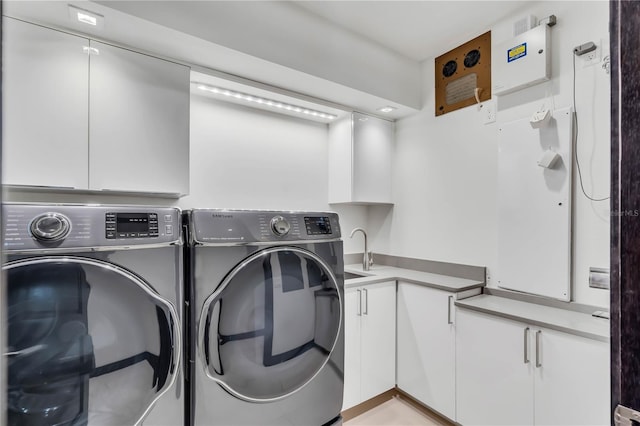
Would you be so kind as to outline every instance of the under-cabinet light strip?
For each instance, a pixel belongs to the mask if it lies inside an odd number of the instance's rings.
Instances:
[[[197,84],[197,88],[201,90],[250,102],[274,108],[325,119],[332,120],[337,118],[337,116],[332,114],[327,113],[307,108],[270,99],[235,91],[218,87],[201,84]]]

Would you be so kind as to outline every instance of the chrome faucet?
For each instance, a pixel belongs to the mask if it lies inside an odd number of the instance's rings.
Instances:
[[[363,261],[362,266],[364,271],[368,271],[373,264],[373,260],[372,253],[368,251],[367,235],[364,229],[360,228],[354,228],[351,233],[350,238],[353,238],[354,234],[358,231],[362,232],[364,236],[364,248]]]

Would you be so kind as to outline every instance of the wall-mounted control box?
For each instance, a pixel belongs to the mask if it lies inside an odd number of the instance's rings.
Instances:
[[[493,51],[492,60],[493,71],[492,80],[492,93],[496,95],[503,95],[549,80],[551,76],[551,49],[550,28],[547,24],[542,24],[513,38],[508,41],[497,46]]]

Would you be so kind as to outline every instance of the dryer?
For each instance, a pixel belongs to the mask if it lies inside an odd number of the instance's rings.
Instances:
[[[184,422],[183,370],[181,366],[182,288],[183,271],[180,211],[174,208],[113,206],[2,204],[3,248],[6,260],[3,266],[6,279],[8,337],[7,346],[7,407],[8,425],[50,426],[103,425],[178,425]]]
[[[254,211],[201,209],[185,213],[190,237],[189,259],[190,281],[188,293],[192,334],[189,339],[190,374],[189,423],[196,426],[231,425],[320,425],[342,424],[340,415],[343,393],[344,347],[343,314],[343,250],[338,217],[336,213]]]

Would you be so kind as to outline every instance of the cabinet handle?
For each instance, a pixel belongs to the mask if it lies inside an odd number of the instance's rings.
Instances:
[[[540,340],[541,332],[539,329],[536,333],[536,368],[538,368],[542,366],[541,359],[541,342]]]
[[[454,296],[449,296],[448,299],[448,307],[447,320],[448,324],[453,324],[453,322],[451,319],[451,313],[452,309],[451,308],[453,297]]]
[[[358,295],[357,310],[357,315],[360,316],[362,315],[362,290],[358,289],[357,290]]]
[[[364,315],[368,315],[368,291],[367,289],[363,289],[364,294],[365,298],[364,312],[363,313]]]
[[[529,333],[530,329],[531,328],[527,327],[524,330],[524,362],[525,364],[529,363],[528,351]]]

